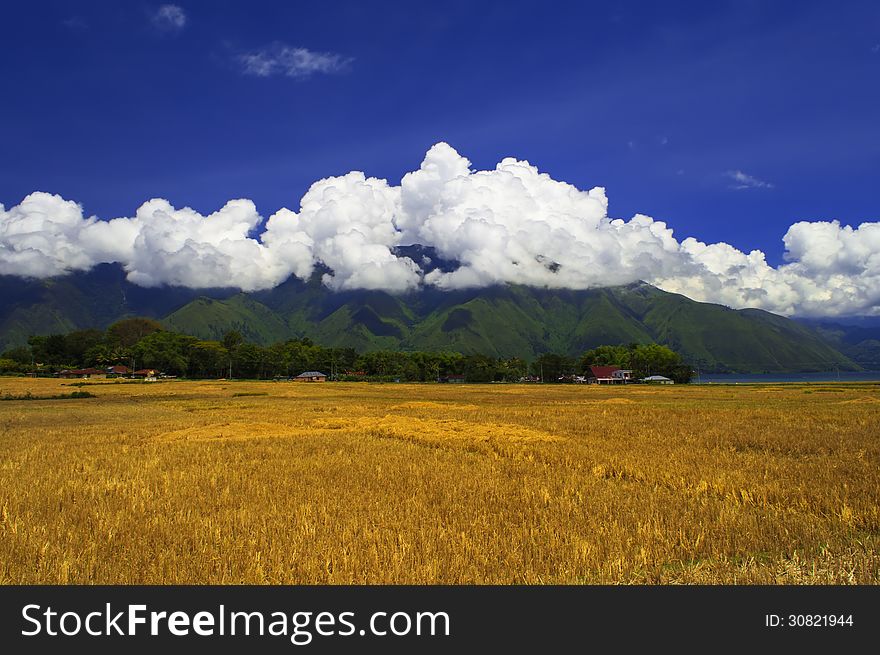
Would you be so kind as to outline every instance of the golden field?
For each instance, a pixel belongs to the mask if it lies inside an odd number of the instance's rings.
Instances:
[[[97,398],[62,400],[9,400],[0,402],[0,583],[771,583],[877,583],[880,579],[880,384],[833,384],[762,386],[587,387],[583,386],[346,384],[169,381],[152,384],[119,384],[109,381],[80,387]],[[0,394],[48,396],[79,390],[68,381],[0,378]]]

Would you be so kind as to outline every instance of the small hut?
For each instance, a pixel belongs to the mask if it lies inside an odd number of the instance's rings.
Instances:
[[[307,371],[297,375],[294,379],[294,381],[301,382],[326,382],[327,377],[324,373],[316,371]]]

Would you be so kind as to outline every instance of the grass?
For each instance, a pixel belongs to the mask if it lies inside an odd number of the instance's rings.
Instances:
[[[822,383],[838,392],[804,395],[811,385],[626,387],[316,384],[176,381],[165,385],[106,385],[97,401],[86,404],[10,401],[0,406],[0,583],[514,583],[745,583],[774,584],[879,583],[880,561],[876,553],[880,527],[880,386]],[[47,396],[59,391],[57,380],[2,379],[0,394]]]
[[[52,395],[36,396],[29,391],[22,394],[15,394],[8,392],[0,396],[0,400],[5,401],[21,401],[44,400],[59,400],[89,398],[95,398],[96,396],[86,391],[77,391],[68,393],[64,393]]]
[[[101,386],[125,384],[135,384],[139,385],[148,384],[156,384],[161,382],[159,380],[147,383],[144,379],[121,379],[117,378],[115,379],[108,379],[107,381],[62,383],[62,386],[84,387],[85,386]]]

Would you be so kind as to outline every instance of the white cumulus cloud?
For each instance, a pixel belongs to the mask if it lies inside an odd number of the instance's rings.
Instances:
[[[0,204],[0,274],[44,278],[87,269],[101,262],[122,263],[131,282],[144,286],[237,287],[247,291],[274,287],[292,275],[306,279],[321,265],[331,270],[322,280],[332,290],[378,289],[401,293],[427,286],[450,289],[511,283],[552,288],[586,289],[642,280],[695,299],[738,307],[754,307],[789,315],[814,316],[880,314],[880,223],[864,223],[854,228],[835,221],[797,222],[784,234],[785,264],[771,267],[762,251],[743,252],[726,243],[705,243],[691,236],[679,241],[667,224],[640,213],[627,220],[610,216],[604,188],[582,189],[554,179],[528,162],[505,158],[492,170],[473,170],[469,161],[444,142],[430,148],[419,168],[405,175],[398,186],[356,171],[314,182],[295,210],[282,208],[264,222],[251,200],[232,200],[213,214],[203,215],[190,208],[177,209],[164,199],[148,200],[131,216],[105,221],[86,216],[78,204],[47,193],[33,193],[8,211]],[[396,254],[396,245],[429,245],[454,266],[424,273],[413,260]]]
[[[85,239],[80,235],[86,227],[96,222],[96,217],[84,218],[82,207],[57,195],[36,191],[24,198],[20,204],[7,211],[0,203],[0,274],[34,277],[48,277],[91,268],[95,263]]]
[[[124,262],[129,281],[144,286],[177,285],[194,288],[235,286],[248,291],[275,286],[288,277],[291,272],[285,267],[280,267],[266,247],[251,235],[263,221],[251,200],[233,200],[217,211],[205,217],[190,208],[176,209],[164,199],[153,199],[142,205],[132,219],[119,219],[120,242],[127,250],[114,260]],[[132,242],[122,239],[134,233]],[[114,228],[112,220],[108,227]]]
[[[471,172],[468,161],[446,144],[438,144],[428,152],[420,170],[406,175],[401,184],[403,216],[399,222],[406,231],[408,242],[434,246],[442,256],[459,261],[461,266],[448,274],[435,269],[425,281],[443,288],[482,286],[506,282],[538,286],[579,289],[630,282],[647,276],[653,269],[667,266],[671,251],[677,246],[665,224],[640,215],[630,221],[612,220],[607,215],[607,200],[603,187],[582,191],[566,183],[556,181],[527,162],[508,158],[501,161],[494,170]]]
[[[288,263],[299,278],[310,275],[316,263],[321,262],[332,269],[333,273],[324,275],[324,281],[331,289],[383,289],[398,293],[417,287],[420,282],[419,268],[408,258],[395,256],[390,248],[400,243],[402,235],[395,222],[400,213],[400,189],[389,186],[385,180],[365,177],[362,172],[352,172],[344,176],[328,178],[314,183],[302,199],[299,214],[284,208],[269,218],[263,240],[271,250]]]

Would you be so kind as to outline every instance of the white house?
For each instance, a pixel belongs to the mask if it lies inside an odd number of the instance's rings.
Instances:
[[[612,372],[611,376],[614,381],[617,382],[627,383],[632,381],[632,370],[619,369]]]

